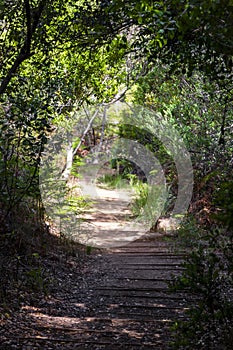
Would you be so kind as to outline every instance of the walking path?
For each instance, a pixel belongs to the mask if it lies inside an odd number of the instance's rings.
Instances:
[[[78,258],[74,257],[67,260],[63,267],[53,271],[56,280],[58,281],[47,297],[30,301],[22,306],[10,319],[2,323],[2,329],[0,333],[0,349],[20,349],[24,350],[35,349],[88,349],[92,350],[103,349],[107,350],[170,349],[170,336],[169,327],[175,319],[182,319],[187,305],[187,295],[171,293],[168,288],[168,283],[173,274],[179,274],[182,270],[181,264],[183,257],[182,253],[176,254],[171,252],[169,244],[163,240],[159,234],[152,238],[148,235],[143,235],[137,240],[137,232],[127,229],[122,236],[119,225],[127,225],[126,215],[130,215],[126,206],[124,211],[122,210],[130,197],[125,196],[125,201],[104,196],[96,200],[95,206],[96,210],[86,213],[86,219],[96,227],[94,235],[96,243],[112,247],[90,256],[89,260],[80,268]],[[131,232],[130,241],[127,245],[126,237]],[[117,233],[121,239],[116,238],[113,245],[112,241]],[[110,236],[104,237],[112,227]]]
[[[92,183],[90,179],[86,179],[79,182],[82,194],[90,199],[93,203],[90,209],[81,214],[82,221],[80,225],[80,228],[77,239],[82,243],[91,246],[105,248],[121,246],[142,237],[146,232],[145,224],[136,221],[131,212],[129,206],[134,195],[130,188],[126,189],[110,190],[97,187]]]

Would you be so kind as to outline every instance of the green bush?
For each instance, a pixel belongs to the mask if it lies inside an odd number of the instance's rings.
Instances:
[[[137,180],[135,177],[136,176],[131,176],[131,182],[133,189],[135,193],[135,198],[133,199],[132,206],[132,211],[135,216],[136,216],[140,215],[147,202],[148,194],[148,184]]]
[[[129,187],[129,182],[121,175],[115,174],[105,174],[97,179],[97,183],[99,187],[101,187],[109,189],[115,189],[126,188],[128,185]]]
[[[233,245],[232,236],[229,230],[229,220],[225,221],[226,227],[222,226],[209,228],[208,232],[204,230],[192,221],[188,220],[182,227],[180,231],[182,237],[184,237],[193,244],[192,249],[183,263],[184,271],[179,277],[174,278],[170,285],[171,291],[182,291],[187,292],[190,297],[190,308],[187,312],[185,320],[175,322],[172,328],[174,339],[172,344],[174,349],[217,349],[232,349],[233,334],[232,330],[233,314],[233,304],[232,300],[233,292]],[[227,218],[229,214],[228,208],[223,202],[224,212]],[[220,216],[221,222],[222,224],[222,217]]]
[[[219,188],[215,193],[214,204],[218,207],[218,211],[214,216],[215,219],[226,227],[229,231],[233,231],[233,181],[225,181]]]

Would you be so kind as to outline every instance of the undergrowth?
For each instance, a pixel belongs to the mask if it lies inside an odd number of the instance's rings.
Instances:
[[[178,320],[174,323],[172,328],[173,336],[172,348],[181,350],[192,349],[206,349],[215,350],[220,349],[225,350],[232,349],[233,335],[233,240],[232,206],[233,198],[233,188],[232,181],[224,184],[215,193],[214,202],[217,210],[213,217],[212,225],[209,227],[201,225],[191,217],[188,217],[179,230],[175,247],[186,247],[190,251],[183,264],[184,270],[182,274],[174,279],[170,286],[171,290],[176,292],[185,291],[189,293],[190,308],[186,313],[186,320]]]
[[[65,236],[60,232],[55,232],[53,227],[50,222],[46,217],[41,203],[28,203],[25,201],[11,211],[11,215],[5,221],[5,225],[0,228],[0,275],[1,279],[0,288],[0,307],[18,308],[23,300],[33,298],[38,294],[48,295],[55,282],[51,270],[51,266],[53,257],[57,256],[56,269],[60,263],[63,264],[70,256],[83,258],[87,254],[91,254],[92,251]],[[71,203],[77,208],[77,203]]]
[[[105,174],[97,179],[97,183],[98,187],[102,188],[111,189],[121,189],[129,187],[129,181],[125,178],[121,176],[123,175],[117,174]]]

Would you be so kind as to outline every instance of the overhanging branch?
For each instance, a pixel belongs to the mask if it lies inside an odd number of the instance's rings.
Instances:
[[[24,41],[24,43],[18,55],[15,60],[4,79],[3,79],[1,84],[0,87],[0,95],[4,93],[13,76],[21,64],[31,56],[34,54],[31,51],[31,44],[32,38],[37,28],[40,19],[44,8],[47,1],[43,0],[42,0],[38,8],[34,11],[34,15],[32,19],[31,14],[32,12],[30,8],[29,0],[24,1],[25,5],[26,21],[27,28],[27,32],[26,37]]]

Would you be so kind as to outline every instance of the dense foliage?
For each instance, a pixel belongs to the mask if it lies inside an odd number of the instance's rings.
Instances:
[[[217,328],[221,331],[225,326],[230,327],[232,305],[218,293],[221,286],[232,288],[232,141],[233,43],[232,39],[233,5],[231,0],[213,0],[203,1],[188,0],[144,1],[72,0],[0,0],[0,224],[0,259],[3,263],[0,273],[6,279],[8,264],[14,272],[23,260],[34,265],[36,277],[42,283],[36,244],[47,229],[38,183],[38,172],[44,147],[57,128],[70,120],[75,110],[88,106],[105,106],[120,100],[143,106],[159,114],[179,131],[191,156],[194,170],[194,192],[189,211],[195,216],[197,226],[188,226],[182,232],[188,235],[190,231],[205,232],[207,239],[198,245],[186,265],[186,273],[180,286],[191,287],[201,298],[199,308],[191,314],[191,323],[183,330],[187,336],[182,344],[184,348],[190,338],[200,335],[202,331],[209,332],[210,336],[201,338],[204,349]],[[171,196],[167,211],[171,210],[177,190],[177,174],[173,161],[161,143],[152,135],[139,128],[131,128],[122,122],[117,131],[118,135],[139,141],[157,156],[164,169]],[[111,131],[104,129],[104,116],[101,130],[93,130],[88,113],[85,118],[93,136],[96,133],[97,141],[109,136]],[[0,286],[0,301],[7,296],[7,287]],[[44,241],[40,246],[40,255],[46,245]],[[8,260],[4,255],[7,248],[10,252]],[[73,147],[81,144],[80,138]],[[196,319],[201,320],[195,329]],[[84,138],[91,137],[87,132]],[[209,324],[210,316],[213,322]]]

